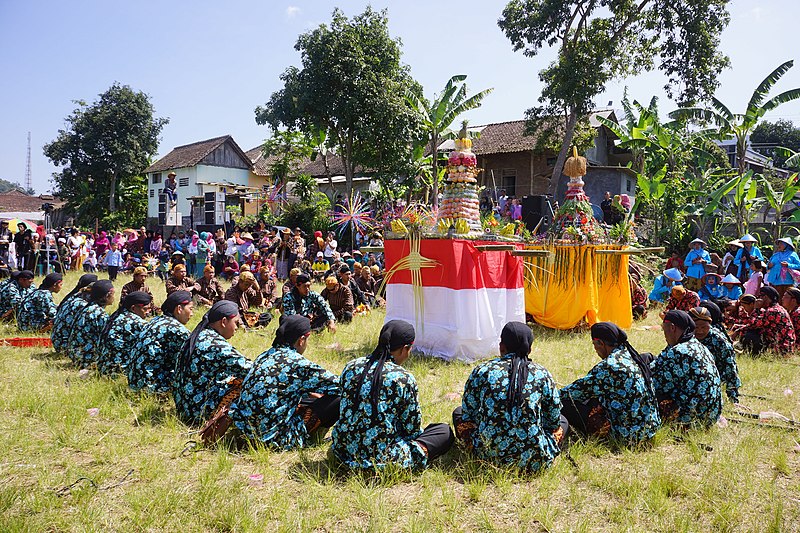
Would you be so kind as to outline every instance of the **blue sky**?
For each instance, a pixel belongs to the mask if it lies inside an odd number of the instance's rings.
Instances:
[[[0,125],[0,178],[23,182],[25,172],[27,132],[31,131],[33,187],[40,193],[50,189],[49,177],[56,169],[42,154],[42,146],[55,138],[77,99],[92,101],[116,80],[151,95],[157,115],[171,119],[163,131],[159,154],[164,155],[175,146],[230,133],[245,151],[261,143],[269,134],[267,127],[255,125],[254,109],[280,87],[279,76],[288,65],[300,63],[294,47],[298,35],[328,20],[335,4],[351,15],[361,12],[368,2],[240,0],[175,2],[171,0],[123,2],[92,0],[48,1],[0,0],[0,101],[4,104]],[[467,74],[469,87],[475,91],[490,87],[495,89],[481,108],[467,115],[473,125],[520,119],[526,109],[536,104],[540,89],[537,73],[552,57],[547,53],[532,60],[515,52],[496,24],[505,2],[493,0],[422,0],[385,1],[372,2],[373,7],[389,9],[390,32],[403,41],[403,59],[429,96],[438,91],[452,74]],[[797,21],[800,10],[798,0],[734,0],[730,7],[732,19],[722,38],[722,50],[731,57],[732,67],[723,73],[717,96],[736,112],[744,108],[756,83],[783,61],[797,58]],[[674,108],[663,93],[664,78],[656,72],[610,84],[596,104],[619,103],[626,84],[632,97],[646,103],[654,95],[660,96],[663,113]],[[800,125],[800,102],[779,107],[768,119],[787,118]],[[779,82],[778,91],[800,86],[800,63]]]

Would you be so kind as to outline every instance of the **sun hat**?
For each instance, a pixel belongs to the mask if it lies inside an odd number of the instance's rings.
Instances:
[[[253,236],[248,232],[245,232],[240,235],[241,239],[246,240],[253,240]]]
[[[732,274],[728,274],[728,275],[724,277],[721,281],[721,283],[726,284],[724,283],[735,284],[741,284],[741,282],[737,277]]]
[[[673,281],[680,281],[683,279],[683,275],[679,269],[675,268],[671,268],[663,271],[663,275],[669,279]]]
[[[173,256],[178,255],[182,256],[184,255],[182,251],[178,250],[177,250],[172,253]]]
[[[696,244],[698,243],[704,245],[707,243],[698,237],[690,242],[690,245]]]
[[[712,277],[710,278],[715,278],[719,283],[722,278],[722,276],[716,273],[706,273],[701,279],[705,280],[707,278]]]
[[[324,257],[324,256],[323,252],[319,251],[321,252],[317,252],[316,257]]]
[[[785,237],[783,238],[777,239],[776,243],[777,242],[783,242],[786,246],[791,248],[794,249],[794,244],[791,238]]]
[[[743,248],[743,244],[738,240],[735,240],[725,243],[730,246],[734,246],[738,248]]]
[[[752,242],[757,242],[757,241],[752,235],[748,233],[741,237],[739,240],[741,243]]]

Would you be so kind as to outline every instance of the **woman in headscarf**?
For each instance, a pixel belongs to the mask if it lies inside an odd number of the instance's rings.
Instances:
[[[172,390],[174,370],[178,356],[183,345],[190,335],[185,325],[193,315],[194,306],[191,293],[184,291],[176,291],[169,295],[161,306],[162,314],[146,324],[136,339],[131,350],[130,362],[127,368],[129,387],[134,390],[146,389],[155,393],[165,393]]]
[[[228,341],[234,334],[240,322],[239,308],[235,303],[223,300],[214,304],[195,328],[181,349],[175,369],[173,392],[177,412],[181,419],[190,424],[198,424],[210,416],[229,388],[228,381],[235,378],[244,379],[252,366],[252,362],[234,348]]]
[[[53,321],[53,325],[50,336],[54,351],[61,352],[65,348],[72,326],[88,303],[87,299],[81,296],[88,295],[88,288],[99,278],[94,274],[85,274],[80,277],[78,282],[74,288],[64,297],[58,305],[56,314]]]
[[[776,250],[770,258],[767,265],[768,269],[766,276],[766,282],[777,290],[779,299],[788,288],[794,285],[794,279],[790,271],[800,269],[800,259],[795,252],[793,241],[789,238],[781,238],[776,241],[775,246]]]
[[[197,250],[196,253],[196,261],[195,270],[192,275],[197,279],[201,278],[205,267],[208,261],[209,253],[208,236],[208,232],[201,232],[196,245]]]
[[[13,321],[20,304],[28,295],[36,289],[33,283],[34,274],[29,269],[11,273],[10,279],[0,284],[0,321],[9,320]]]
[[[97,257],[102,257],[110,247],[110,242],[107,236],[107,231],[100,231],[98,236],[94,243],[94,249],[96,253]]]
[[[627,334],[616,325],[609,322],[600,322],[591,326],[591,335],[594,348],[601,361],[592,368],[587,375],[562,388],[560,393],[563,404],[562,413],[567,419],[571,427],[584,435],[611,438],[628,446],[650,440],[661,425],[649,367],[650,356],[639,354],[628,342]]]
[[[190,239],[187,248],[187,266],[189,274],[194,277],[197,277],[197,261],[198,245],[200,241],[200,238],[197,232],[192,231]]]
[[[99,280],[93,284],[89,292],[88,305],[83,309],[71,329],[65,348],[67,354],[73,362],[81,368],[87,368],[97,360],[101,334],[108,319],[108,315],[104,308],[114,302],[115,290],[110,280]]]
[[[455,439],[448,423],[431,424],[422,431],[417,382],[412,374],[401,366],[409,357],[415,337],[414,326],[401,320],[390,320],[381,329],[378,345],[370,355],[349,361],[339,378],[342,393],[340,417],[333,430],[331,452],[339,461],[352,468],[381,468],[390,464],[406,468],[423,468],[450,449]]]
[[[63,276],[59,273],[52,273],[47,275],[38,289],[32,292],[21,302],[17,316],[18,328],[22,331],[50,331],[57,312],[57,307],[52,296],[61,291],[63,284]]]
[[[729,339],[721,333],[713,324],[712,314],[707,307],[699,307],[690,310],[690,315],[695,323],[695,336],[709,351],[713,358],[720,377],[721,384],[725,384],[726,394],[732,403],[738,403],[738,390],[741,385],[733,346]]]
[[[339,417],[340,395],[339,377],[304,357],[311,333],[310,321],[306,317],[294,315],[282,319],[271,348],[258,356],[243,382],[240,397],[231,404],[229,415],[234,424],[245,437],[260,441],[269,446],[280,449],[289,450],[306,446],[321,438]]]
[[[795,345],[796,333],[789,313],[779,305],[780,299],[779,292],[773,286],[763,286],[759,291],[759,297],[754,311],[736,330],[742,332],[742,347],[756,356],[769,348],[777,353],[786,357],[790,356]]]
[[[560,446],[568,431],[567,419],[560,414],[562,406],[558,389],[550,373],[542,366],[529,359],[533,337],[530,327],[520,322],[509,322],[502,329],[499,346],[500,356],[475,367],[465,385],[462,406],[453,411],[453,419],[457,435],[467,449],[479,458],[503,465],[512,465],[528,471],[537,471],[548,467],[560,453]]]
[[[795,336],[797,336],[800,331],[800,289],[791,286],[784,294],[781,300],[781,304],[788,312],[795,330]]]
[[[125,373],[130,361],[131,353],[130,349],[134,344],[142,330],[147,325],[146,318],[151,308],[152,295],[142,291],[135,291],[130,293],[120,302],[120,306],[108,319],[101,335],[97,361],[98,372],[107,376],[116,373]]]
[[[697,424],[708,427],[716,423],[721,413],[722,403],[719,375],[712,354],[694,337],[695,324],[689,314],[680,310],[671,310],[664,315],[662,329],[668,345],[650,365],[654,387],[659,404],[659,413],[663,422],[673,422],[686,426]]]

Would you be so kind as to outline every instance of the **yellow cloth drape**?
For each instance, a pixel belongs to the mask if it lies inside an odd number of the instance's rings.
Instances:
[[[632,325],[631,299],[628,275],[628,254],[595,254],[597,249],[622,249],[617,245],[577,246],[564,245],[546,246],[528,246],[527,249],[546,249],[552,252],[548,257],[525,258],[525,298],[526,312],[532,315],[539,324],[556,329],[571,329],[585,319],[590,325],[602,321],[610,321],[625,329]]]

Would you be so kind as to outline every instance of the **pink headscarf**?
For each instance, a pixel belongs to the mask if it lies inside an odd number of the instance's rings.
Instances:
[[[197,245],[199,241],[199,235],[195,232],[192,236],[192,245],[197,246]]]

